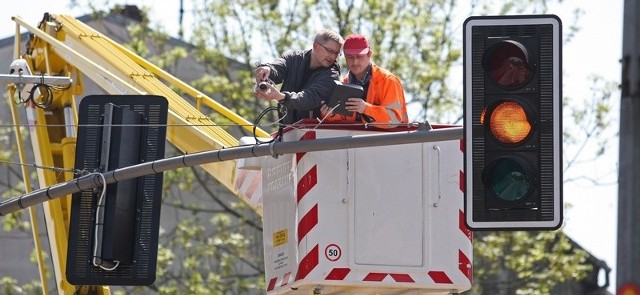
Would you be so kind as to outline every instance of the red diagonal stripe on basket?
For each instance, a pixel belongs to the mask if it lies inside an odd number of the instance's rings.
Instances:
[[[318,205],[316,204],[300,219],[298,226],[298,244],[305,237],[318,222]]]
[[[289,272],[284,275],[283,280],[281,284],[281,286],[286,286],[288,283],[291,272]]]
[[[448,276],[442,271],[429,271],[428,274],[434,281],[435,283],[446,284],[452,284],[452,282]]]
[[[406,274],[390,274],[390,275],[396,282],[400,282],[413,283],[415,282],[411,277],[410,275]]]
[[[297,202],[299,203],[302,198],[317,184],[317,167],[315,164],[306,174],[302,176],[298,182],[297,191]]]
[[[465,215],[463,211],[461,210],[459,210],[459,228],[466,237],[467,237],[471,242],[473,237],[473,232],[466,226],[465,221]]]
[[[278,278],[272,278],[269,282],[267,289],[267,291],[271,291],[274,290],[277,279]]]
[[[319,249],[317,244],[300,262],[298,270],[296,274],[296,281],[303,279],[318,265],[319,261]]]
[[[326,276],[325,280],[344,280],[345,278],[349,273],[350,272],[350,268],[333,268],[330,273]]]
[[[459,249],[459,268],[464,275],[468,278],[471,283],[472,281],[473,274],[472,269],[472,263],[468,257]]]
[[[246,191],[246,196],[248,199],[252,199],[255,192],[260,184],[260,179],[262,178],[258,175],[256,175],[254,174],[250,184]]]
[[[240,169],[240,171],[238,177],[236,181],[236,188],[239,189],[240,189],[243,184],[246,177],[248,175],[248,171],[243,169]]]
[[[314,131],[308,131],[310,132],[306,132],[299,140],[312,140],[316,139],[316,132]],[[306,153],[304,152],[299,152],[301,153],[296,153],[296,162],[297,164]]]
[[[461,139],[460,141],[460,145],[459,147],[460,149],[464,154],[465,150],[465,143],[463,139]]]
[[[365,281],[374,281],[379,282],[383,280],[388,274],[386,273],[370,273],[362,280]]]
[[[465,186],[464,171],[459,171],[459,187],[460,191],[464,193],[465,191]]]

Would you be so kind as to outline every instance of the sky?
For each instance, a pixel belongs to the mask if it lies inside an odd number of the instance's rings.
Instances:
[[[620,80],[620,60],[622,49],[623,0],[603,1],[566,0],[560,5],[552,5],[549,12],[557,15],[562,19],[566,33],[573,19],[572,10],[579,5],[584,11],[579,24],[581,28],[571,42],[563,46],[564,95],[575,99],[577,103],[591,97],[589,76],[595,74],[616,83]],[[615,293],[615,273],[617,229],[617,184],[618,139],[614,138],[609,141],[605,155],[597,161],[588,161],[574,167],[565,174],[565,178],[587,171],[599,173],[598,178],[607,185],[594,186],[591,182],[575,181],[564,183],[564,201],[571,206],[565,211],[564,231],[574,240],[593,255],[607,263],[612,269],[609,291]],[[31,0],[22,5],[15,1],[1,1],[0,6],[0,40],[15,34],[15,23],[11,20],[11,16],[19,16],[32,26],[36,26],[45,12],[78,16],[86,14],[86,10],[69,10],[67,0]],[[175,36],[177,32],[179,0],[112,0],[104,2],[153,7],[150,12],[151,22],[161,22],[167,31]],[[613,128],[609,135],[615,134],[618,130],[620,93],[616,92],[612,97],[612,114],[611,123]],[[185,29],[190,21],[190,0],[185,2]],[[466,16],[460,15],[460,29]]]

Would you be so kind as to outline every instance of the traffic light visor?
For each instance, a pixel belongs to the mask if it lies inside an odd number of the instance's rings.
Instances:
[[[480,120],[483,125],[488,128],[492,136],[501,143],[508,144],[518,144],[523,142],[528,137],[532,130],[532,126],[531,119],[523,106],[517,102],[508,100],[500,102],[487,112],[487,110],[482,112]],[[490,116],[487,123],[486,115]]]
[[[518,42],[513,40],[504,40],[490,46],[485,53],[484,59],[484,66],[490,77],[498,86],[505,88],[517,88],[522,86],[529,80],[532,75],[532,70],[530,56],[525,46]]]

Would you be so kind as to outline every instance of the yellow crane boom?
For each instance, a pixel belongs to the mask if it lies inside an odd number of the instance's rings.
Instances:
[[[211,120],[209,112],[226,118],[251,131],[251,123],[214,100],[154,65],[75,18],[64,15],[52,15],[37,28],[28,24],[18,17],[12,17],[16,24],[16,38],[14,48],[14,59],[24,58],[28,63],[34,75],[65,76],[70,77],[75,81],[68,90],[52,90],[52,100],[41,108],[29,103],[25,104],[26,119],[28,123],[35,164],[45,167],[62,167],[65,173],[57,173],[51,170],[37,169],[39,187],[46,187],[72,179],[75,155],[77,115],[75,95],[83,94],[82,73],[110,94],[150,94],[164,96],[169,101],[169,113],[167,133],[167,141],[186,154],[238,145],[238,140]],[[72,286],[65,280],[65,269],[71,202],[71,195],[43,203],[48,232],[58,294],[73,294],[88,290],[89,286]],[[236,161],[226,161],[217,163],[201,165],[203,169],[234,194],[239,195],[235,183]],[[25,53],[21,52],[20,28],[26,28],[33,36],[28,45],[29,51]],[[16,127],[16,135],[18,140],[20,160],[26,164],[26,151],[22,143],[20,129]],[[37,252],[41,253],[35,218],[35,211],[30,210]],[[15,126],[20,126],[19,110],[15,103],[10,102],[13,122]],[[48,292],[44,275],[43,258],[38,257],[44,293]],[[24,167],[23,176],[27,190],[30,186],[29,173]],[[93,286],[102,294],[109,294],[109,288]],[[258,214],[262,215],[261,208],[253,204],[249,204]],[[267,132],[257,129],[257,136],[268,137]],[[184,97],[173,91],[172,86],[189,96]],[[8,87],[11,96],[16,95],[15,87]]]

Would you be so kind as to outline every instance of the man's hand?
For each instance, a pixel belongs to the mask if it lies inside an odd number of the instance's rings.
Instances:
[[[332,109],[328,105],[323,103],[320,108],[320,110],[322,118],[324,118],[328,116],[326,115],[333,116],[333,114],[331,114],[331,112]]]
[[[345,109],[349,111],[361,113],[364,113],[367,104],[363,99],[359,98],[348,98],[346,102],[345,103]]]
[[[278,90],[273,84],[269,83],[264,83],[267,87],[267,89],[258,89],[254,92],[255,96],[263,100],[269,101],[274,100],[279,101],[285,98],[285,95]]]
[[[268,80],[270,73],[270,67],[266,66],[261,66],[255,69],[255,74],[256,84],[260,83],[260,82]]]

